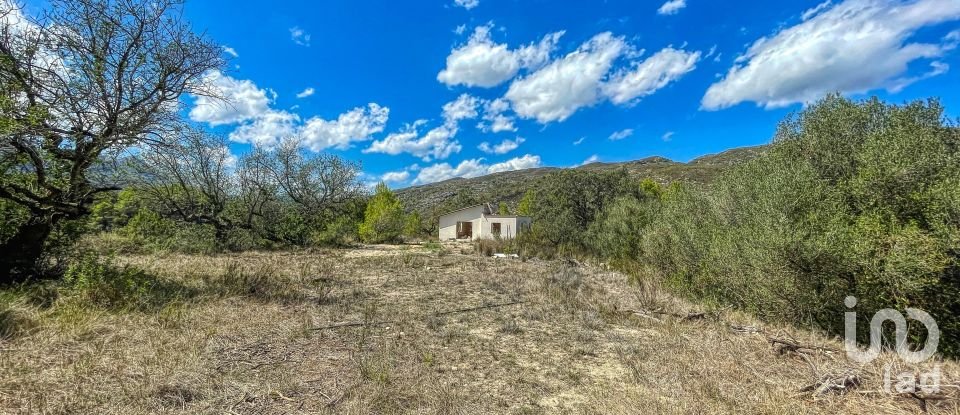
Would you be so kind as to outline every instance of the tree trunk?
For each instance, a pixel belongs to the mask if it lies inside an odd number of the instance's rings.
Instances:
[[[43,255],[45,243],[53,228],[53,220],[49,218],[42,218],[34,217],[27,223],[21,226],[12,237],[0,245],[0,285],[5,285],[26,280],[32,276],[37,276],[39,269],[39,263]]]

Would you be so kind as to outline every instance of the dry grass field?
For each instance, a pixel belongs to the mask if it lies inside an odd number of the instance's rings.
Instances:
[[[659,413],[921,413],[955,413],[960,364],[942,361],[943,393],[933,398],[882,393],[883,363],[897,361],[889,354],[863,368],[847,362],[839,340],[787,327],[765,325],[741,313],[709,309],[674,298],[650,283],[637,283],[599,266],[569,262],[486,258],[470,253],[469,248],[404,246],[289,253],[251,253],[210,256],[121,257],[117,261],[143,269],[163,280],[167,291],[182,293],[122,309],[99,307],[63,295],[45,303],[25,294],[10,301],[1,316],[8,333],[0,343],[0,413],[231,414],[344,413],[585,413],[608,414]],[[853,375],[861,384],[830,390],[829,380]],[[821,350],[770,344],[771,337]],[[896,372],[912,369],[896,363]]]

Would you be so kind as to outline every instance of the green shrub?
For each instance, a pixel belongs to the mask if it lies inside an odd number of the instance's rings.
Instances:
[[[359,225],[359,236],[364,242],[373,243],[394,242],[398,240],[402,232],[404,224],[403,209],[402,205],[395,195],[382,181],[377,186],[374,195],[367,204],[363,222]]]
[[[341,216],[329,222],[323,230],[315,233],[312,238],[312,244],[320,246],[328,246],[337,247],[348,246],[356,242],[358,238],[358,232],[357,234],[358,225],[354,219],[346,216]]]
[[[63,285],[69,294],[79,301],[83,305],[90,305],[110,309],[135,309],[154,308],[182,296],[186,293],[176,285],[162,281],[144,271],[128,266],[116,267],[109,257],[105,258],[91,252],[82,252],[77,255],[67,269],[63,278]]]
[[[960,130],[946,120],[937,101],[915,102],[900,106],[885,104],[875,99],[858,103],[833,95],[782,122],[772,147],[766,154],[725,174],[710,187],[667,192],[645,229],[636,256],[676,288],[693,297],[710,302],[732,304],[766,318],[815,325],[838,334],[843,332],[844,297],[857,296],[859,315],[869,318],[878,309],[916,307],[931,313],[941,328],[940,352],[953,356],[960,350],[960,273]],[[866,333],[867,321],[858,326]],[[914,340],[921,340],[924,335],[915,333]]]

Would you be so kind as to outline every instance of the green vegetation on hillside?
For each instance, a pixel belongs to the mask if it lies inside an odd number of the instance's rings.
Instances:
[[[595,255],[637,272],[640,278],[656,278],[691,297],[714,304],[735,306],[768,319],[818,327],[842,335],[845,296],[857,296],[860,316],[872,316],[878,309],[916,307],[931,313],[941,329],[940,351],[956,356],[960,348],[960,256],[960,130],[946,118],[938,101],[914,102],[902,106],[886,104],[876,99],[858,102],[833,95],[782,122],[772,145],[764,154],[726,172],[707,185],[685,184],[664,188],[652,182],[640,183],[602,173],[593,174],[566,172],[545,178],[547,185],[538,187],[534,229],[525,246],[539,246],[540,253]],[[605,183],[603,198],[592,191],[590,183]],[[922,331],[914,330],[915,342],[923,339]],[[869,324],[859,324],[865,335]]]

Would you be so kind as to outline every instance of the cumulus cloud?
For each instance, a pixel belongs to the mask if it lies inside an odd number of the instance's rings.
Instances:
[[[510,108],[509,102],[501,98],[484,102],[484,109],[483,120],[476,126],[483,131],[496,133],[505,131],[512,132],[518,131],[514,123],[514,118],[505,114]]]
[[[205,80],[209,86],[222,100],[198,95],[189,115],[193,121],[206,123],[212,126],[229,125],[239,125],[229,135],[229,139],[236,142],[253,144],[268,147],[274,146],[284,139],[298,136],[303,146],[313,151],[320,151],[330,148],[345,149],[353,142],[370,140],[372,135],[383,131],[389,115],[389,109],[370,102],[366,108],[360,107],[339,115],[337,119],[330,121],[317,117],[308,118],[302,125],[300,115],[271,108],[277,94],[271,90],[258,88],[252,81],[235,79],[219,72],[207,73]]]
[[[663,4],[658,10],[658,14],[663,15],[671,15],[676,14],[687,5],[685,0],[670,0]]]
[[[468,42],[453,50],[446,59],[446,67],[438,73],[437,80],[449,86],[460,85],[483,87],[493,87],[513,78],[521,68],[534,69],[544,64],[549,58],[563,32],[558,32],[547,35],[539,43],[532,43],[511,51],[508,45],[495,43],[490,36],[493,24],[476,27]]]
[[[472,119],[478,117],[478,108],[481,104],[481,100],[475,97],[465,93],[460,95],[457,99],[446,104],[442,107],[444,120],[449,124],[458,122],[465,119]]]
[[[438,159],[444,159],[455,153],[461,152],[462,146],[455,138],[459,131],[459,121],[476,118],[480,115],[478,109],[484,101],[468,94],[461,94],[457,99],[442,106],[443,124],[433,128],[421,135],[420,130],[428,124],[428,120],[419,120],[404,126],[400,131],[390,134],[382,140],[374,141],[369,148],[362,151],[366,153],[383,153],[393,155],[408,153],[427,161]]]
[[[372,135],[383,131],[389,116],[389,109],[371,102],[366,108],[359,107],[338,116],[337,120],[326,120],[319,117],[314,117],[307,119],[299,131],[303,146],[317,152],[328,148],[347,149],[353,141],[369,141]]]
[[[489,165],[485,164],[483,158],[471,159],[464,160],[454,167],[447,163],[441,163],[422,168],[414,181],[415,184],[423,184],[432,183],[458,177],[468,178],[505,171],[509,171],[539,167],[541,166],[541,160],[539,156],[527,154],[521,157],[514,158],[506,161]]]
[[[490,154],[504,154],[516,149],[526,140],[522,137],[518,137],[514,140],[503,140],[500,144],[492,145],[488,142],[483,142],[477,147],[483,152]]]
[[[411,124],[408,124],[398,132],[390,134],[382,140],[374,141],[369,148],[363,150],[364,153],[383,153],[393,155],[408,153],[427,161],[446,158],[455,153],[459,152],[463,147],[454,139],[458,131],[457,126],[445,124],[432,129],[421,136],[419,132],[420,127],[426,124],[426,120],[419,120]]]
[[[533,118],[542,123],[564,120],[582,107],[590,106],[598,102],[601,96],[600,87],[604,78],[616,60],[628,47],[623,37],[617,37],[608,32],[604,32],[595,36],[567,55],[552,62],[528,76],[515,80],[510,86],[505,96],[517,114],[525,118]]]
[[[308,87],[296,95],[296,97],[301,99],[304,98],[311,96],[315,93],[315,89],[311,87]]]
[[[581,163],[577,166],[584,166],[589,164],[598,162],[600,161],[600,157],[598,155],[594,154],[595,155],[592,155],[586,159]]]
[[[407,181],[411,175],[407,170],[398,171],[388,172],[382,175],[380,179],[384,182],[389,183],[402,183]]]
[[[650,95],[694,69],[700,57],[700,52],[688,52],[668,47],[660,51],[643,61],[628,70],[618,71],[603,87],[604,94],[615,104],[623,104],[633,102],[637,99]]]
[[[804,13],[800,23],[754,42],[720,81],[710,86],[701,102],[703,109],[714,110],[729,107],[745,101],[752,101],[768,109],[813,101],[832,91],[857,93],[879,88],[897,89],[924,77],[905,77],[909,64],[917,59],[936,59],[956,45],[945,39],[938,43],[913,43],[908,40],[919,29],[940,23],[960,19],[960,2],[953,0],[918,0],[907,3],[895,0],[847,0],[839,4],[822,3]],[[931,76],[944,68],[934,65],[927,75]]]
[[[269,148],[276,146],[281,140],[296,135],[297,128],[296,124],[299,120],[299,116],[283,111],[275,111],[271,110],[259,116],[251,122],[241,125],[231,132],[228,137],[231,141],[243,143],[247,143]]]
[[[459,7],[469,10],[478,6],[480,2],[479,0],[454,0],[454,4]]]
[[[297,26],[289,28],[291,39],[295,44],[302,46],[309,47],[311,39],[311,35],[307,33],[302,29]]]
[[[633,129],[627,128],[613,133],[608,137],[610,141],[611,140],[616,141],[624,139],[633,135],[634,131]]]
[[[213,71],[205,75],[204,82],[217,98],[206,96],[197,96],[194,105],[189,114],[190,119],[197,122],[204,122],[214,126],[237,123],[253,119],[268,112],[276,96],[272,90],[259,88],[252,81],[235,79],[218,71]]]

